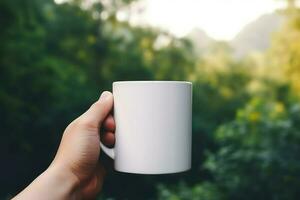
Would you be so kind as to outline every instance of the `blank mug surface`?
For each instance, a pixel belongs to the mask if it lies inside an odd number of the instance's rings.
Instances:
[[[114,116],[116,124],[115,134],[116,138],[115,146],[113,150],[114,166],[117,171],[132,173],[149,174],[153,174],[176,173],[188,170],[191,166],[191,143],[192,135],[191,131],[192,115],[192,84],[188,82],[170,81],[121,81],[113,83],[114,109]]]

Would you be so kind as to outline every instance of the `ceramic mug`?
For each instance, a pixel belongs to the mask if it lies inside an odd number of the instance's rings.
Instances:
[[[116,171],[141,174],[161,174],[182,172],[190,169],[191,165],[191,145],[192,135],[191,131],[192,119],[192,83],[188,82],[174,81],[120,81],[113,83],[114,109],[114,117],[116,125],[115,136],[116,139],[114,148],[108,148],[101,144],[101,149],[114,160],[114,167]]]

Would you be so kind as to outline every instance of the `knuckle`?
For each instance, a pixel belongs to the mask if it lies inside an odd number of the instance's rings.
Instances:
[[[81,118],[79,121],[78,119],[77,126],[88,129],[96,129],[98,128],[97,123],[93,122],[95,121],[86,117]]]
[[[103,102],[99,101],[94,102],[91,106],[91,108],[96,108],[94,107],[98,108],[101,108],[103,106]]]
[[[77,118],[76,120],[72,121],[66,128],[64,132],[65,133],[72,132],[72,131],[76,126],[77,122]]]
[[[71,129],[76,126],[77,119],[73,121],[67,126],[67,128]]]

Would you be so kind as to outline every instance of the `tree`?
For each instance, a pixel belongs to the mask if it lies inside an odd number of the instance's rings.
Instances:
[[[270,50],[268,59],[271,59],[271,64],[276,71],[282,72],[280,77],[286,80],[284,81],[290,82],[295,92],[300,90],[300,44],[300,9],[296,5],[296,0],[288,0],[288,6],[283,12],[288,19],[283,27],[275,36]]]
[[[215,136],[220,145],[220,149],[207,160],[206,167],[211,170],[214,175],[215,182],[218,187],[225,195],[227,199],[297,199],[300,194],[298,190],[300,184],[299,180],[300,176],[299,169],[300,171],[299,153],[298,155],[300,141],[299,128],[299,115],[300,107],[298,103],[287,107],[282,103],[277,101],[268,101],[254,98],[244,109],[239,110],[236,119],[232,122],[224,125],[219,128]]]

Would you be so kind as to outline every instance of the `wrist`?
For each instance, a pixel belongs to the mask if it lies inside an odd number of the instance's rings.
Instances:
[[[52,165],[38,177],[26,188],[19,194],[13,200],[26,199],[41,199],[41,197],[48,200],[59,199],[80,199],[79,184],[80,184],[79,180],[76,176],[72,174],[72,172],[65,169],[56,165]]]
[[[50,165],[48,169],[44,172],[47,179],[52,179],[52,183],[55,185],[57,185],[59,190],[60,190],[61,194],[65,196],[66,197],[72,197],[72,199],[78,199],[79,194],[80,182],[78,178],[69,170],[68,170],[63,166],[54,165]]]

